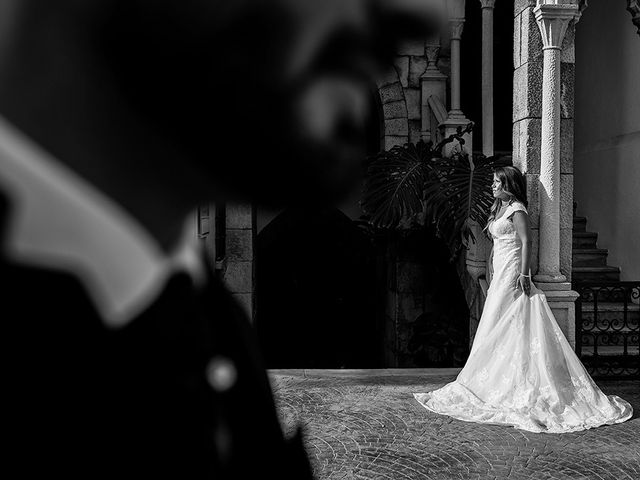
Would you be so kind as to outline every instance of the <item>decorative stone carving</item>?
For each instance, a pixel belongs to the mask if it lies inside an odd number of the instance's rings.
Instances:
[[[637,32],[640,36],[640,0],[628,0],[627,9],[630,13],[632,17],[632,21],[638,29]]]
[[[455,19],[449,21],[451,40],[460,40],[463,31],[464,25],[464,19]]]
[[[534,10],[535,18],[538,23],[543,43],[543,49],[560,49],[568,26],[571,20],[578,19],[581,14],[579,8],[575,5],[539,4]]]
[[[425,54],[428,62],[426,71],[439,71],[437,65],[437,61],[439,56],[440,48],[441,50],[439,35],[436,35],[429,39],[425,43]]]

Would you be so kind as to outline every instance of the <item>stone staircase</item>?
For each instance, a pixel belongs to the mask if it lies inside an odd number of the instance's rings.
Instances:
[[[586,227],[587,221],[586,217],[573,216],[573,226],[572,275],[573,282],[612,281],[620,281],[620,268],[607,265],[608,249],[597,248],[597,243],[598,233],[587,231]]]
[[[592,375],[604,376],[617,375],[637,377],[640,351],[638,343],[638,327],[640,320],[640,307],[637,300],[637,292],[640,288],[635,282],[620,282],[620,268],[607,264],[608,250],[597,246],[598,233],[587,231],[587,218],[576,216],[574,204],[573,230],[572,271],[573,289],[581,294],[580,310],[581,328],[579,354]]]

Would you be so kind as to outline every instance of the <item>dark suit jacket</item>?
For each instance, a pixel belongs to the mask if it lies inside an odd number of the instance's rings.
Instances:
[[[174,274],[160,297],[123,329],[106,329],[82,284],[71,274],[14,264],[0,252],[0,276],[3,407],[2,430],[5,442],[5,468],[24,477],[96,478],[100,477],[177,478],[311,478],[310,468],[299,435],[290,441],[284,439],[277,417],[269,384],[247,317],[210,272],[207,288],[195,291],[187,274]],[[230,360],[237,370],[237,381],[226,391],[216,391],[207,380],[207,367],[215,357]],[[0,192],[0,241],[11,209],[6,197]]]

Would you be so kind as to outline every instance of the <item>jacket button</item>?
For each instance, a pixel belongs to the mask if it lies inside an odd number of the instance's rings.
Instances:
[[[237,380],[237,368],[231,360],[223,356],[216,356],[210,360],[207,366],[206,373],[207,380],[210,386],[216,391],[221,393],[227,391],[233,387]]]

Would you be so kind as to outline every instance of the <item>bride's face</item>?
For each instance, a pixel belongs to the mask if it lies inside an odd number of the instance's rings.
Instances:
[[[502,200],[506,200],[509,196],[505,191],[502,184],[501,180],[494,173],[492,187],[493,197]]]

